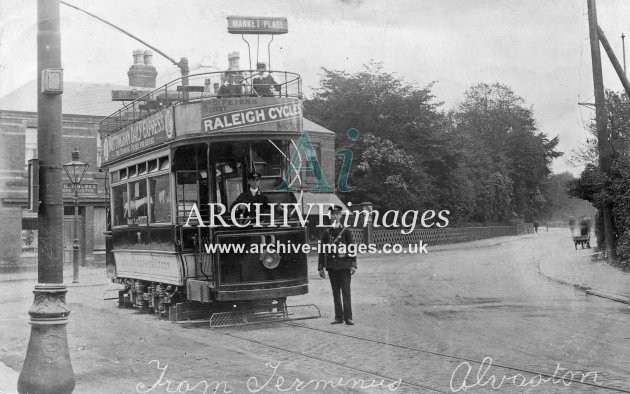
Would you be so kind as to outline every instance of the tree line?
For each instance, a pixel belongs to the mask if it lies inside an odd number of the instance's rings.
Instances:
[[[342,200],[373,203],[376,209],[448,209],[454,222],[503,223],[520,216],[530,221],[544,213],[548,203],[545,197],[549,188],[550,165],[553,159],[563,154],[557,151],[558,137],[550,138],[538,129],[533,112],[522,98],[506,85],[481,83],[473,85],[465,92],[463,101],[447,112],[442,109],[442,104],[432,93],[433,83],[423,86],[417,86],[385,71],[381,63],[369,62],[362,71],[354,73],[323,68],[319,87],[315,89],[313,97],[304,101],[304,112],[306,117],[335,132],[337,149],[351,149],[354,160],[348,182],[355,190],[340,196]],[[354,128],[359,131],[360,137],[353,141],[347,137],[347,131]],[[342,161],[338,158],[337,172]]]
[[[583,147],[575,152],[573,159],[578,164],[585,164],[585,168],[579,177],[569,183],[569,192],[572,196],[589,201],[598,209],[595,221],[595,231],[600,249],[604,249],[604,238],[602,208],[604,203],[608,202],[612,205],[614,241],[617,257],[626,261],[630,258],[630,195],[628,187],[630,180],[630,101],[625,93],[621,93],[608,90],[606,96],[607,137],[610,142],[612,150],[611,158],[611,170],[608,176],[604,175],[599,168],[597,143],[598,143],[596,126],[593,122],[589,128],[591,136]],[[603,192],[605,184],[607,192]]]

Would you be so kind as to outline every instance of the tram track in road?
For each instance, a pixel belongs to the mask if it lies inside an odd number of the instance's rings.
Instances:
[[[435,392],[444,393],[453,392],[449,389],[448,380],[456,365],[465,362],[473,366],[469,380],[474,383],[476,371],[485,361],[409,345],[404,343],[400,344],[353,334],[315,327],[295,322],[271,323],[256,326],[227,327],[218,329],[202,326],[198,323],[190,325],[191,330],[183,330],[173,326],[168,331],[202,344],[216,345],[219,337],[231,338],[228,342],[222,342],[230,348],[243,348],[244,342],[260,349],[265,348],[288,355],[287,360],[299,358],[322,365],[332,366],[334,370],[345,370],[347,375],[354,374],[361,374],[377,381],[383,379],[387,382],[401,381],[400,388],[405,392]],[[564,381],[571,384],[574,389],[582,387],[581,393],[587,391],[630,393],[628,389],[565,377]],[[492,363],[493,369],[514,371],[516,373],[552,378],[552,374],[537,371],[531,368],[501,363]],[[383,365],[382,369],[370,364],[372,360],[387,353],[389,359],[396,357],[403,361]],[[444,376],[440,379],[434,371],[428,371],[424,368],[425,364],[441,366]],[[325,339],[326,336],[335,336],[350,340],[338,342]],[[431,383],[418,382],[412,376],[423,378],[430,377]],[[264,352],[254,351],[251,356],[265,359]],[[296,330],[315,332],[317,335],[291,333]],[[405,366],[406,371],[391,370],[393,365]],[[339,343],[344,343],[343,348],[339,352],[335,349]],[[412,367],[422,372],[414,374],[410,373]],[[300,336],[308,339],[304,344],[299,340]],[[419,361],[413,364],[408,361],[414,358]],[[134,316],[139,321],[146,316]],[[354,357],[355,362],[349,360],[346,356]],[[512,385],[509,380],[503,389]],[[424,358],[417,358],[417,354],[423,354]],[[502,381],[497,372],[498,382]],[[394,351],[382,349],[399,349]],[[563,389],[571,389],[561,385]],[[558,381],[562,378],[555,376]],[[452,367],[447,366],[452,362]]]
[[[426,390],[439,393],[450,393],[446,391],[397,378],[380,373],[350,366],[345,363],[316,356],[307,354],[301,352],[259,341],[224,332],[220,333],[229,337],[248,342],[261,346],[266,347],[288,353],[312,360],[343,368],[350,371],[362,373],[381,379],[387,380],[393,382],[398,382],[400,379],[400,384],[409,387]]]
[[[283,324],[303,329],[316,331],[363,341],[417,352],[454,360],[462,362],[466,362],[480,365],[484,365],[485,361],[441,352],[434,351],[417,347],[392,343],[375,339],[367,338],[356,335],[347,334],[340,332],[332,331],[292,322],[284,322]],[[527,368],[505,364],[492,362],[492,366],[508,370],[549,378],[558,377],[548,373],[537,371]],[[588,386],[609,390],[613,392],[630,393],[630,390],[627,389],[581,381],[581,380],[570,378],[563,378],[563,381]]]
[[[200,322],[188,325],[193,330],[180,330],[175,326],[168,330],[198,343],[210,345],[217,345],[217,337],[208,333],[233,339],[230,344],[226,343],[229,347],[242,348],[244,342],[259,348],[266,348],[289,355],[289,359],[296,357],[320,364],[332,366],[337,369],[341,368],[351,374],[359,373],[379,380],[383,379],[387,382],[401,381],[400,387],[409,392],[429,392],[450,393],[448,382],[456,365],[465,362],[473,366],[469,380],[474,384],[476,371],[483,365],[484,361],[468,357],[402,344],[311,326],[295,322],[261,324],[257,326],[242,326],[219,328],[202,327]],[[566,377],[563,381],[571,384],[576,390],[578,386],[586,390],[594,390],[610,392],[630,393],[628,389]],[[554,378],[552,374],[521,366],[492,362],[492,367],[499,370],[507,370],[530,376],[540,376],[547,379]],[[370,365],[370,360],[387,353],[390,357],[398,357],[401,361],[393,364],[402,366],[406,364],[407,372],[392,371],[390,366],[386,365],[381,368]],[[434,365],[442,365],[442,372],[447,371],[441,379],[445,384],[436,383],[436,374],[426,371],[422,366],[427,363]],[[304,335],[310,343],[304,344],[294,341],[301,335],[291,334],[292,330],[308,330],[324,337]],[[435,381],[429,385],[409,377],[411,368],[417,368],[421,373],[415,374],[422,378],[429,376]],[[335,355],[336,341],[323,338],[327,336],[335,336],[348,339],[340,353]],[[425,355],[417,364],[410,364],[408,360],[415,358],[417,354]],[[352,356],[356,360],[366,360],[357,362],[349,361],[347,356]],[[288,328],[285,332],[276,330],[283,327]],[[445,359],[447,364],[452,362],[452,367],[444,366]],[[395,353],[390,350],[382,351],[385,349],[399,349]],[[253,357],[262,357],[254,351]],[[134,316],[139,320],[147,316]],[[371,344],[371,348],[360,343]],[[554,377],[560,382],[561,376]],[[513,376],[513,372],[504,376]],[[501,378],[497,372],[499,383]],[[504,388],[511,383],[508,381]]]
[[[347,362],[343,362],[299,351],[285,346],[274,344],[269,341],[258,340],[237,335],[224,329],[219,329],[217,332],[230,338],[305,358],[311,360],[343,368],[350,371],[362,373],[381,379],[392,381],[401,381],[401,387],[425,390],[424,392],[450,393],[455,391],[429,386],[403,378],[395,377],[389,374],[368,369],[350,366]],[[478,365],[481,367],[490,365],[486,361],[410,346],[397,344],[379,340],[327,330],[286,321],[284,325],[296,328],[315,331],[324,334],[334,335],[374,344],[437,357],[460,363],[465,362]],[[561,381],[565,390],[569,384],[579,385],[587,390],[591,388],[611,392],[630,393],[628,389],[590,382],[568,377],[559,376],[544,372],[537,371],[530,368],[492,362],[491,366],[497,369],[514,371],[522,377],[524,373],[533,376],[540,376],[543,382],[551,380],[556,384]],[[506,385],[512,377],[508,377]],[[501,383],[501,377],[496,381]],[[519,386],[514,382],[515,388]],[[370,352],[363,352],[369,354]]]

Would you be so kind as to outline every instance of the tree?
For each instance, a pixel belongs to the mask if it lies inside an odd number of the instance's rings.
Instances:
[[[474,217],[481,220],[504,221],[516,213],[531,219],[538,215],[545,205],[544,195],[548,177],[551,173],[550,167],[552,159],[563,155],[555,150],[559,141],[557,136],[550,140],[544,133],[538,132],[532,110],[525,107],[525,100],[517,95],[507,86],[497,83],[491,85],[480,83],[472,87],[466,92],[464,101],[449,114],[452,124],[453,133],[457,135],[463,145],[464,159],[468,177],[473,180],[473,195],[476,200]]]
[[[338,149],[351,149],[356,163],[350,176],[350,183],[358,187],[347,196],[354,201],[370,201],[379,209],[435,208],[440,194],[437,180],[449,177],[453,163],[453,151],[449,149],[450,143],[445,132],[445,119],[431,91],[432,84],[423,87],[419,87],[384,71],[381,63],[369,62],[362,71],[352,74],[341,71],[323,68],[323,76],[313,98],[304,102],[305,116],[337,133],[336,144]],[[359,130],[360,138],[355,141],[348,140],[346,132],[352,128]]]

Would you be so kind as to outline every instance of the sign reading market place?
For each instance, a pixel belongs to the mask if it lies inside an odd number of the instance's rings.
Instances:
[[[205,133],[217,133],[231,131],[300,131],[302,127],[302,108],[301,103],[298,99],[290,98],[247,98],[245,99],[226,99],[214,100],[203,103],[201,111],[201,131]]]
[[[288,33],[288,25],[287,18],[283,17],[257,17],[235,16],[227,16],[228,24],[228,33],[235,34],[283,34]]]
[[[102,138],[103,154],[103,158],[105,163],[132,155],[144,149],[157,145],[173,138],[174,136],[174,126],[173,107],[169,107],[138,121]]]

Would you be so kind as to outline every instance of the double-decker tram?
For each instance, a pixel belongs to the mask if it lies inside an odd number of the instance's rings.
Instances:
[[[298,74],[259,67],[255,70],[243,70],[233,63],[227,71],[190,75],[177,79],[129,103],[100,123],[100,134],[102,151],[101,168],[107,175],[110,196],[109,237],[107,248],[108,276],[125,287],[119,293],[120,306],[132,306],[179,321],[213,315],[225,319],[216,325],[227,324],[237,315],[249,320],[265,314],[287,314],[286,298],[308,293],[307,256],[298,248],[270,252],[262,248],[252,249],[252,245],[285,244],[300,245],[307,242],[304,221],[296,220],[295,212],[274,209],[261,210],[257,220],[231,216],[231,210],[240,194],[248,189],[248,173],[260,173],[259,189],[272,204],[297,203],[296,194],[301,180],[297,172],[287,178],[303,130],[301,78]]]

